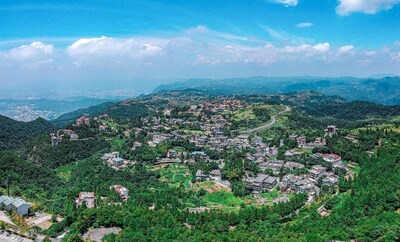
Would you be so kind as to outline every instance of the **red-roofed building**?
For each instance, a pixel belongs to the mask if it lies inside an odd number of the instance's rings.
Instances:
[[[77,207],[82,205],[83,202],[86,202],[86,206],[89,208],[94,208],[95,206],[95,198],[96,200],[95,193],[93,192],[80,192],[78,197],[76,201],[76,205]]]

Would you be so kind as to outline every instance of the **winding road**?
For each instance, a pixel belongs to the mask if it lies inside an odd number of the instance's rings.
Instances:
[[[247,134],[260,131],[266,129],[267,129],[273,126],[276,122],[276,116],[274,115],[272,116],[271,117],[271,121],[266,124],[262,126],[248,130],[246,130],[239,133],[243,134]],[[286,106],[285,105],[285,110],[278,113],[279,114],[280,114],[291,111],[290,110],[290,107]]]

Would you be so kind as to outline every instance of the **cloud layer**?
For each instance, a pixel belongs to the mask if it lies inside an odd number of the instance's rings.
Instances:
[[[0,52],[0,84],[51,81],[64,80],[76,80],[80,84],[83,79],[95,86],[97,81],[106,81],[113,82],[123,80],[161,79],[201,77],[216,78],[220,77],[264,75],[274,76],[309,75],[366,75],[378,73],[389,73],[400,74],[398,67],[400,63],[400,42],[374,50],[365,50],[352,45],[335,46],[328,42],[289,44],[279,45],[248,36],[242,36],[210,30],[205,26],[199,26],[182,31],[174,36],[162,37],[155,37],[149,36],[124,38],[98,37],[77,39],[64,48],[57,48],[51,43],[35,42],[6,50]]]
[[[340,15],[348,15],[353,12],[360,12],[368,14],[374,14],[382,10],[388,10],[390,9],[395,5],[400,3],[400,0],[338,0],[339,4],[337,8],[336,7],[336,12]]]

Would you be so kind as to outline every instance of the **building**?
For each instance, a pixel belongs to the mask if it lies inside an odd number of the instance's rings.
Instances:
[[[51,142],[52,146],[58,145],[59,141],[59,139],[54,135],[56,134],[52,133],[50,134],[51,138]]]
[[[76,205],[77,207],[81,206],[83,202],[85,202],[87,207],[90,208],[94,208],[95,206],[95,198],[96,200],[95,193],[93,192],[80,192],[78,198],[76,200]]]
[[[341,161],[341,156],[336,154],[323,154],[323,160],[328,162],[331,163],[337,163]]]
[[[201,170],[197,170],[196,173],[196,181],[200,181],[200,180],[208,178],[208,176]]]
[[[263,174],[259,174],[256,178],[248,178],[246,181],[248,185],[252,190],[257,191],[261,191],[264,189],[272,190],[275,186],[277,183],[277,179],[274,177]]]
[[[296,138],[299,148],[300,146],[301,148],[306,146],[307,144],[307,140],[305,136],[301,136],[299,137]]]
[[[0,208],[2,209],[6,209],[7,211],[11,211],[20,216],[27,216],[29,213],[30,208],[32,207],[31,204],[30,204],[24,200],[19,198],[14,198],[7,196],[0,196]]]
[[[124,164],[124,159],[120,158],[121,157],[117,157],[112,159],[112,164],[115,166],[120,166]]]
[[[176,150],[169,149],[167,153],[167,158],[174,159],[180,158],[179,157],[179,152],[175,151]]]
[[[139,147],[143,146],[142,145],[142,143],[138,142],[133,142],[133,144],[131,150],[134,151]]]
[[[210,172],[210,177],[213,178],[221,178],[221,171],[219,169],[215,169]]]
[[[119,195],[122,200],[127,200],[129,197],[129,190],[125,187],[121,185],[113,185],[115,186],[111,186],[110,189],[114,189]]]
[[[83,116],[79,118],[76,120],[76,125],[79,126],[84,124],[86,125],[90,125],[90,119],[87,117]]]
[[[113,152],[109,153],[105,153],[102,157],[102,159],[106,161],[109,160],[120,157],[119,152]]]
[[[308,175],[310,179],[315,180],[313,181],[317,181],[321,175],[325,173],[326,172],[326,168],[321,165],[314,165],[309,171]]]
[[[328,125],[326,129],[324,129],[325,135],[325,136],[329,136],[332,137],[338,130],[338,128],[336,126],[332,125]]]
[[[72,133],[70,136],[70,140],[72,141],[76,141],[80,138],[79,137],[76,133]]]
[[[332,172],[328,172],[323,175],[325,176],[322,180],[322,185],[329,186],[334,186],[338,184],[339,177],[333,173]]]
[[[264,170],[269,169],[273,171],[273,173],[279,173],[282,167],[283,167],[284,161],[282,160],[271,160],[267,162],[263,162],[259,164],[260,169]]]
[[[287,161],[289,162],[287,162],[282,166],[285,168],[290,170],[301,169],[305,168],[306,167],[302,164],[295,162]]]

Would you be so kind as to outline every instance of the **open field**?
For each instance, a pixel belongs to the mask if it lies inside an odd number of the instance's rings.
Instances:
[[[182,165],[172,164],[174,165],[154,166],[152,170],[159,171],[161,176],[161,180],[167,183],[172,186],[177,187],[178,187],[182,184],[188,189],[190,189],[192,185],[191,182],[192,178],[192,174],[191,174],[186,166]]]

